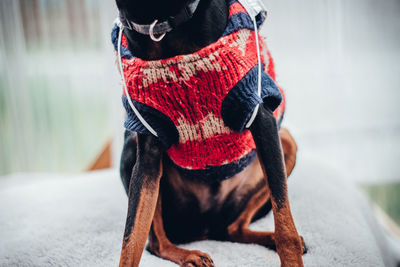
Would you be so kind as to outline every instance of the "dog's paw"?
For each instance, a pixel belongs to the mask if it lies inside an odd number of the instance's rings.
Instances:
[[[181,264],[179,264],[183,267],[214,267],[214,264],[211,258],[208,254],[195,250],[194,250],[183,259]]]

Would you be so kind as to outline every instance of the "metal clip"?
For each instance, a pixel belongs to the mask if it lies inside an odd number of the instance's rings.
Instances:
[[[164,33],[158,37],[155,37],[153,33],[154,27],[157,24],[158,20],[156,19],[150,26],[149,33],[150,37],[153,41],[158,42],[162,40],[166,34],[167,33]]]

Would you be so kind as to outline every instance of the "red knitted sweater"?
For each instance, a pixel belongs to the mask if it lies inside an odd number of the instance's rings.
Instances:
[[[167,59],[147,61],[135,57],[131,58],[122,58],[123,68],[129,94],[132,100],[149,106],[166,115],[173,123],[177,130],[179,137],[179,141],[168,148],[167,153],[170,159],[177,165],[186,169],[199,170],[233,163],[238,161],[250,153],[256,148],[250,131],[243,128],[256,105],[269,97],[273,100],[268,102],[273,109],[279,106],[275,111],[275,115],[279,120],[282,115],[284,108],[284,101],[279,107],[282,97],[278,89],[270,78],[275,79],[274,66],[268,50],[261,39],[262,60],[264,64],[263,83],[263,100],[257,96],[257,58],[255,36],[254,30],[249,26],[235,23],[235,15],[239,14],[247,16],[246,12],[239,2],[232,1],[229,9],[230,23],[234,26],[232,32],[223,36],[216,42],[211,44],[192,54],[175,56]],[[122,36],[122,45],[127,48],[125,35]]]

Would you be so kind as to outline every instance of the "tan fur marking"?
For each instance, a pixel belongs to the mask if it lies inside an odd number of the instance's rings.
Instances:
[[[119,266],[122,267],[138,267],[140,260],[147,238],[153,218],[156,206],[159,190],[159,181],[163,172],[160,171],[159,175],[155,181],[151,184],[143,185],[139,198],[138,202],[134,222],[130,234],[127,238],[124,238],[121,254]],[[160,170],[162,170],[162,166],[160,161]]]
[[[277,203],[272,194],[271,201],[274,218],[275,231],[274,238],[277,252],[280,258],[282,267],[300,267],[304,266],[302,259],[303,251],[302,247],[303,243],[298,233],[294,223],[290,208],[289,203],[286,180],[283,180],[281,185],[283,189],[283,197],[279,204],[279,209]],[[261,164],[265,177],[268,175],[265,170],[265,167]],[[268,185],[268,180],[266,177],[266,181]]]
[[[180,248],[171,243],[166,236],[163,224],[162,215],[162,210],[161,195],[159,195],[156,210],[153,219],[150,233],[149,246],[150,250],[155,254],[163,258],[174,262],[182,266],[195,266],[214,267],[213,261],[209,255],[205,253],[195,250],[188,250]]]

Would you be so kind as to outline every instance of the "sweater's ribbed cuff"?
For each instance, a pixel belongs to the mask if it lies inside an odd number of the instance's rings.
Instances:
[[[247,123],[257,105],[264,102],[267,107],[273,111],[278,107],[282,100],[282,96],[278,88],[270,76],[264,72],[262,73],[261,90],[261,99],[257,94],[257,89],[258,69],[256,65],[247,73],[245,77],[234,86],[225,98],[221,107],[221,114],[224,121],[227,126],[236,131],[241,132],[244,130]]]
[[[136,108],[144,118],[155,130],[158,133],[160,141],[167,150],[172,144],[178,143],[178,133],[176,128],[172,121],[164,114],[153,108],[142,103],[133,100],[132,101]],[[127,99],[124,95],[122,101],[126,111],[127,115],[126,119],[124,123],[124,127],[128,130],[139,133],[143,134],[147,134],[151,135],[147,128],[143,125],[134,112],[131,108]]]

